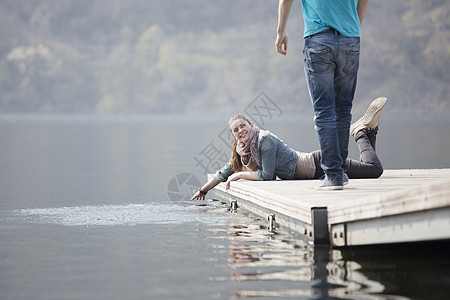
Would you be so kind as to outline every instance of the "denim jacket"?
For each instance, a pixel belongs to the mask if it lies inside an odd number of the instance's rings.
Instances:
[[[277,177],[281,179],[294,179],[296,165],[298,157],[296,152],[289,147],[280,139],[275,135],[268,131],[260,129],[256,145],[260,159],[260,163],[261,169],[257,170],[256,173],[258,180],[273,180]],[[230,175],[234,173],[230,166],[230,162],[216,172],[217,178],[222,182],[226,181]]]

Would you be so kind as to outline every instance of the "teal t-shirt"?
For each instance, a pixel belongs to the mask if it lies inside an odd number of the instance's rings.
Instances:
[[[357,8],[358,0],[302,0],[302,5],[304,24],[304,37],[320,32],[329,28],[333,28],[340,32],[342,36],[351,37],[360,37],[361,33],[361,27],[359,17],[357,13]]]

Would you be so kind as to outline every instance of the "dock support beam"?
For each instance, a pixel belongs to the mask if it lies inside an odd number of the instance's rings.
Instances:
[[[314,244],[329,245],[330,241],[328,225],[327,209],[328,208],[324,207],[311,208],[313,228],[313,240]]]

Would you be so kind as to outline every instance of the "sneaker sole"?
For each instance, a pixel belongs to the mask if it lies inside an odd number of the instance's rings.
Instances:
[[[329,186],[319,187],[321,186],[314,188],[317,190],[329,191],[334,190],[342,190],[345,188],[342,186]]]
[[[373,129],[377,127],[379,123],[379,117],[387,101],[387,97],[379,97],[372,102],[366,112],[361,118],[351,125],[350,130],[351,134],[353,135],[357,133],[358,132],[354,132],[357,127],[365,128],[369,128]]]

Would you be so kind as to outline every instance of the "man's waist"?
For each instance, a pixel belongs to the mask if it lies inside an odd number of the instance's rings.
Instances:
[[[324,34],[328,34],[341,35],[341,33],[337,30],[331,27],[326,29],[311,35],[310,35],[306,37],[311,37],[317,35]]]

